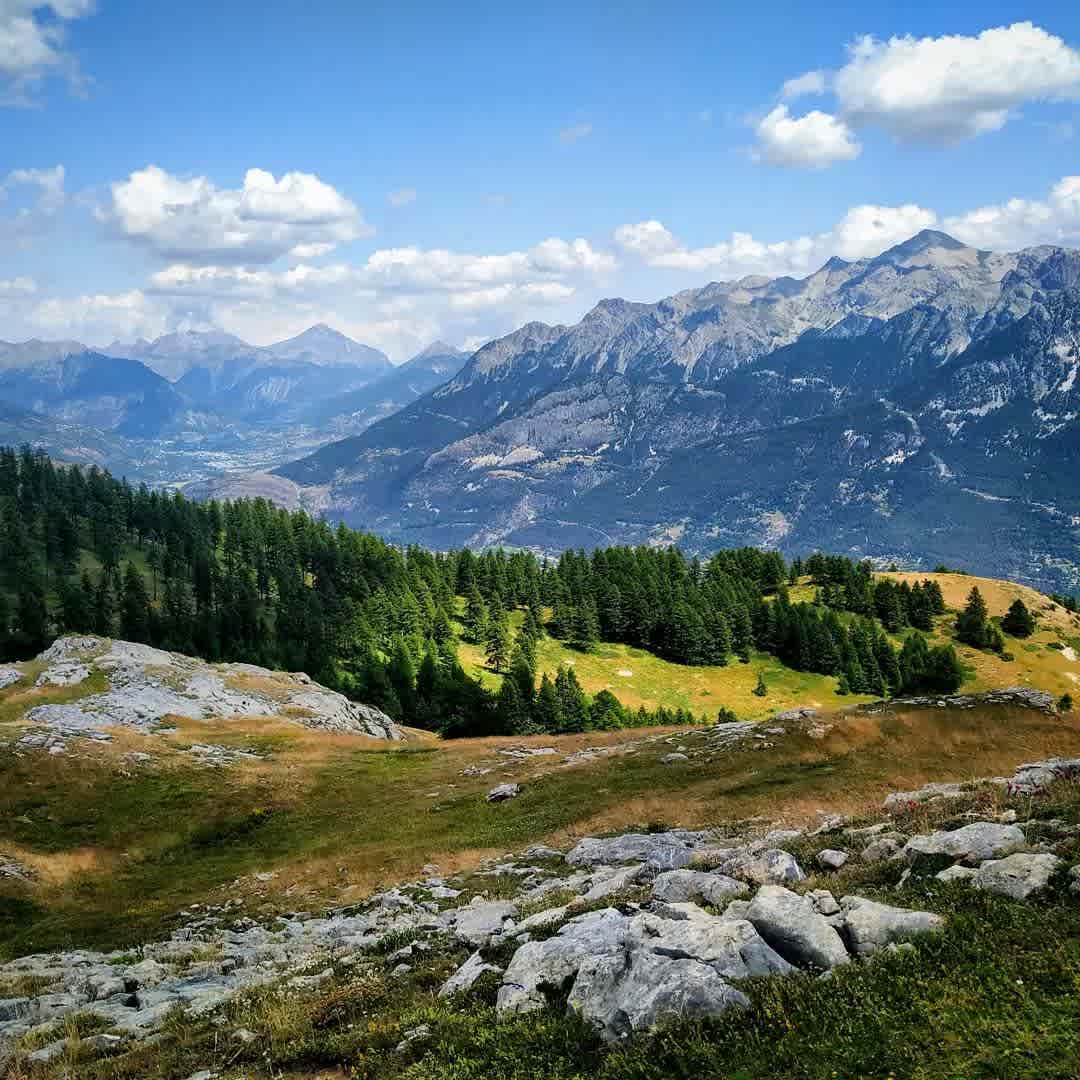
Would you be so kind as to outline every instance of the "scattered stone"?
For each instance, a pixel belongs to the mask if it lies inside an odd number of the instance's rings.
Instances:
[[[66,686],[77,685],[89,678],[90,670],[86,665],[79,661],[62,661],[47,668],[40,674],[35,682],[35,687],[57,686],[62,687]]]
[[[0,852],[0,879],[12,879],[27,882],[32,881],[35,876],[33,870],[16,860],[11,856]]]
[[[860,855],[864,861],[871,862],[883,861],[892,858],[900,852],[903,841],[903,837],[898,834],[888,834],[880,836],[865,847]]]
[[[806,876],[794,857],[787,852],[779,849],[768,849],[759,853],[741,852],[721,864],[717,869],[732,877],[760,885],[778,885],[794,883],[804,880]]]
[[[511,748],[500,749],[497,751],[500,755],[520,760],[523,760],[538,756],[550,756],[559,754],[558,748],[552,747],[515,747]]]
[[[687,754],[679,752],[673,752],[662,756],[659,760],[660,764],[668,765],[675,764],[690,760]]]
[[[1009,897],[1015,900],[1024,900],[1045,888],[1056,871],[1063,864],[1063,860],[1050,853],[1014,853],[1002,859],[983,862],[971,877],[971,884],[977,888]]]
[[[445,997],[467,990],[487,971],[500,973],[503,969],[483,961],[481,952],[477,950],[459,967],[457,971],[444,982],[438,993],[440,997]]]
[[[546,859],[564,859],[564,853],[558,850],[543,844],[538,844],[531,846],[524,851],[523,857],[531,860]]]
[[[831,892],[827,890],[811,890],[805,894],[819,914],[828,917],[839,914],[841,910],[840,906]]]
[[[968,880],[975,875],[976,869],[972,867],[968,867],[958,863],[935,874],[936,879],[945,883]]]
[[[1028,795],[1037,793],[1058,780],[1080,777],[1080,758],[1066,759],[1060,757],[1037,762],[1024,764],[1017,767],[1013,776],[1007,783],[1009,793]]]
[[[27,1060],[34,1063],[48,1063],[58,1058],[64,1053],[67,1043],[67,1039],[59,1039],[31,1052],[27,1056]]]
[[[909,941],[914,937],[941,930],[946,922],[943,917],[933,913],[901,909],[856,896],[846,896],[839,901],[844,915],[843,928],[854,954],[861,957],[870,955],[892,943]]]
[[[1025,846],[1026,840],[1023,831],[1015,825],[1005,825],[987,821],[977,821],[957,829],[913,837],[902,848],[903,855],[909,859],[917,855],[943,855],[974,862],[980,862],[1007,854]]]
[[[890,793],[883,802],[883,809],[893,813],[901,812],[912,806],[945,799],[962,797],[966,794],[963,783],[929,783],[918,789],[911,791]]]
[[[838,870],[843,867],[850,857],[847,852],[835,849],[824,849],[817,854],[816,859],[817,863],[823,868],[827,870]]]
[[[517,906],[509,901],[500,900],[492,901],[477,897],[468,905],[446,914],[453,916],[453,929],[457,936],[475,947],[486,945],[494,935],[502,931],[506,923],[517,915]]]
[[[0,666],[0,691],[18,682],[22,679],[22,673],[13,667]]]
[[[509,800],[518,797],[521,792],[521,786],[516,783],[506,783],[495,787],[487,793],[486,800],[490,803],[495,803]]]
[[[664,833],[646,834],[627,834],[609,839],[584,838],[564,857],[570,866],[591,866],[632,862],[643,862],[651,872],[682,868],[690,863],[695,849],[703,843],[704,833],[679,830]]]
[[[651,894],[654,899],[669,902],[697,901],[716,907],[721,907],[733,897],[745,895],[749,890],[745,883],[725,875],[686,869],[679,869],[662,873],[654,880]]]
[[[588,890],[582,898],[584,902],[593,902],[623,892],[634,885],[642,875],[644,868],[642,864],[621,868],[605,868],[594,874]]]
[[[1069,888],[1072,893],[1080,894],[1080,863],[1069,870]]]
[[[405,1053],[411,1044],[415,1042],[430,1037],[432,1030],[429,1024],[421,1024],[404,1032],[402,1040],[395,1046],[395,1053],[400,1054]]]
[[[476,777],[487,775],[493,771],[492,768],[487,768],[476,765],[471,765],[462,770],[461,776]]]
[[[792,963],[828,970],[849,962],[849,957],[839,934],[817,910],[810,899],[777,885],[766,885],[761,888],[750,903],[747,917],[764,939],[779,953]]]

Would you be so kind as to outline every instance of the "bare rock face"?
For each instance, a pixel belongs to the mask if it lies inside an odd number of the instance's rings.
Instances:
[[[68,738],[109,739],[108,728],[123,726],[151,733],[171,716],[199,720],[218,720],[244,716],[278,718],[314,729],[394,740],[402,738],[401,730],[380,710],[350,701],[345,696],[313,682],[305,673],[287,674],[247,664],[211,664],[180,654],[166,652],[143,644],[85,636],[69,636],[58,639],[37,658],[47,664],[35,683],[39,687],[76,687],[96,675],[105,675],[107,688],[69,703],[40,705],[30,709],[25,718],[35,727],[23,734],[18,743],[23,750],[38,747],[61,753]]]
[[[1002,859],[983,862],[970,878],[970,882],[977,888],[1007,896],[1016,900],[1025,900],[1035,893],[1044,890],[1054,874],[1064,861],[1051,853],[1014,853]]]

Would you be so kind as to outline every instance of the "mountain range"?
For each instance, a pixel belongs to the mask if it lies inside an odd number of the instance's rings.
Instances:
[[[407,403],[453,374],[467,357],[446,345],[432,346],[401,367],[395,367],[384,354],[320,324],[291,339],[261,348],[219,331],[171,333],[152,341],[116,342],[99,351],[75,341],[0,343],[0,439],[6,442],[29,441],[66,460],[91,461],[137,479],[172,482],[216,475],[231,469],[262,467],[291,459],[331,439],[356,432]]]
[[[677,542],[696,552],[742,543],[775,545],[792,554],[819,548],[924,566],[946,562],[1054,588],[1080,585],[1080,481],[1075,467],[1080,460],[1080,252],[1052,246],[1000,254],[967,247],[944,233],[927,230],[875,257],[849,262],[834,258],[805,279],[751,277],[689,290],[652,304],[605,299],[574,326],[528,325],[479,349],[454,377],[367,429],[274,471],[302,487],[316,487],[326,514],[399,540],[439,547],[501,543],[548,551],[575,545]]]

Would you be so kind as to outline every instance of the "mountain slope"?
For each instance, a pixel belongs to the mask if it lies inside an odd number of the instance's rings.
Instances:
[[[1080,493],[1069,469],[1080,444],[1076,390],[1080,254],[1045,246],[1009,255],[977,251],[929,230],[871,259],[850,263],[834,259],[803,281],[750,279],[688,291],[652,305],[603,300],[574,327],[530,325],[481,349],[453,380],[368,430],[277,471],[298,483],[329,488],[329,514],[398,538],[438,546],[503,542],[548,550],[574,544],[678,541],[697,551],[743,542],[777,544],[793,554],[819,547],[928,564],[945,561],[1057,587],[1080,584],[1075,520],[1080,520]]]

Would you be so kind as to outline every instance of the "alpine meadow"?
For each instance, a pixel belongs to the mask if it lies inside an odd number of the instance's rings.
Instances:
[[[1080,1067],[1080,176],[1069,166],[1080,123],[1080,11],[1060,2],[719,10],[705,3],[549,4],[534,11],[479,2],[191,4],[182,13],[128,0],[0,0],[0,630],[0,1080],[1076,1080]]]

